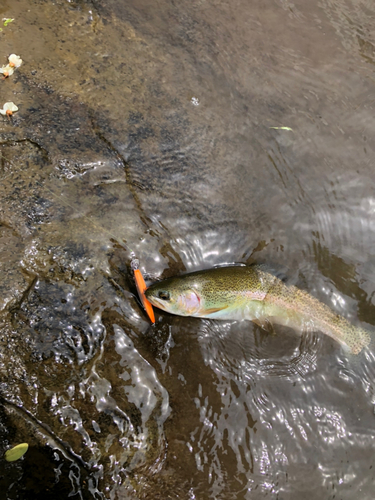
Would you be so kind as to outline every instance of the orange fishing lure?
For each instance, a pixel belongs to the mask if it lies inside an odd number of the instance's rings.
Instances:
[[[136,287],[143,306],[152,323],[155,323],[155,317],[152,305],[151,304],[147,299],[144,292],[147,288],[143,277],[140,270],[139,269],[135,269],[134,271],[134,275]]]

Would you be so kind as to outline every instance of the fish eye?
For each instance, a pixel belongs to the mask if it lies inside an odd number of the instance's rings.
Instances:
[[[158,297],[163,300],[169,301],[170,299],[170,293],[166,291],[159,291],[158,293]]]

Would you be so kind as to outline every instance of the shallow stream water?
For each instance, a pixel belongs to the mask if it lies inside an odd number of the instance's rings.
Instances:
[[[137,299],[129,262],[135,254],[148,281],[226,263],[265,263],[354,323],[375,332],[375,201],[374,192],[375,73],[375,6],[371,0],[322,0],[318,2],[279,0],[137,0],[2,0],[0,18],[14,19],[0,33],[2,65],[12,52],[22,56],[23,63],[10,78],[0,81],[1,104],[12,100],[20,109],[11,119],[0,116],[0,453],[22,441],[31,445],[24,458],[11,464],[0,459],[0,487],[8,499],[220,499],[329,500],[373,499],[375,426],[375,342],[357,357],[348,355],[335,341],[315,331],[299,336],[283,327],[271,335],[249,322],[221,322],[172,316],[156,310],[157,323],[151,327]]]

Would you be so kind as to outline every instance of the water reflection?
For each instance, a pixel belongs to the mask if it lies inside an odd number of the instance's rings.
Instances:
[[[347,370],[345,376],[338,370],[338,366],[350,366],[348,359],[341,360],[338,354],[335,367],[333,360],[326,366],[326,355],[319,360],[316,356],[306,364],[300,363],[304,371],[290,370],[286,361],[284,369],[276,372],[260,370],[240,354],[228,356],[228,349],[214,349],[203,341],[202,352],[204,361],[214,372],[217,378],[215,387],[219,397],[219,404],[212,395],[213,388],[199,386],[195,400],[201,424],[191,434],[188,444],[195,456],[197,469],[204,470],[213,483],[215,494],[223,497],[239,483],[243,486],[244,499],[250,497],[250,492],[257,490],[261,493],[292,494],[297,483],[300,492],[305,490],[300,478],[309,470],[308,484],[322,484],[322,489],[326,486],[334,471],[340,475],[336,484],[348,487],[361,482],[360,463],[352,462],[344,469],[340,465],[350,449],[359,454],[366,439],[373,440],[374,434],[368,426],[372,420],[371,406],[367,405],[367,414],[363,422],[356,417],[356,407],[347,408],[347,395],[355,391],[355,400],[359,407],[366,398],[362,389],[358,391],[358,382],[364,379],[363,373],[359,374],[354,368]],[[237,474],[221,483],[223,477],[221,457],[223,442],[226,450],[234,452]],[[317,449],[324,451],[331,459],[320,461]],[[204,329],[201,339],[218,339]],[[230,342],[235,342],[234,337],[230,336]],[[247,348],[246,353],[248,357],[251,349]],[[340,470],[347,471],[341,475]]]

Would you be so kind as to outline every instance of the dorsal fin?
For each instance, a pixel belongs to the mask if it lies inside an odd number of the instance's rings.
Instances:
[[[261,263],[263,264],[253,264],[249,267],[254,267],[264,272],[271,274],[281,280],[282,282],[287,283],[288,281],[287,268],[281,269],[276,269],[272,266],[267,264]]]

